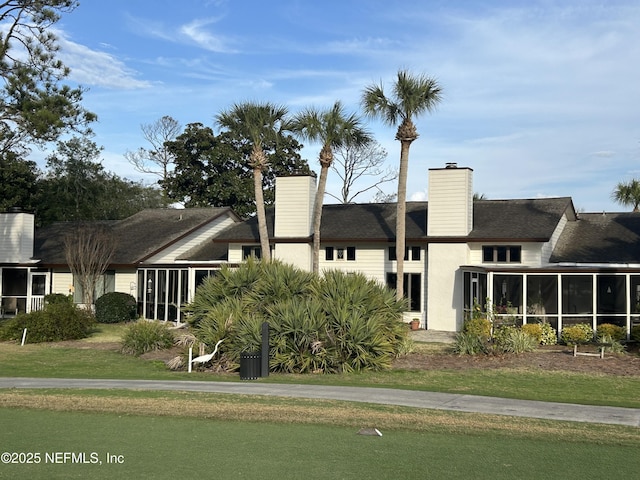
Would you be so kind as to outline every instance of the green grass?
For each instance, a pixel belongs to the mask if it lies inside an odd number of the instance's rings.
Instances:
[[[470,479],[610,478],[613,472],[636,472],[640,470],[638,445],[620,445],[603,438],[601,442],[568,441],[548,436],[527,438],[490,432],[476,434],[385,429],[382,437],[359,436],[353,427],[224,421],[204,419],[18,409],[2,408],[0,412],[0,443],[4,452],[36,452],[40,454],[40,464],[0,464],[0,478],[54,479],[59,478],[122,478],[155,479],[174,478],[347,479],[371,478],[382,479],[419,479],[425,478]],[[95,459],[102,464],[50,463],[48,458],[57,453],[62,461],[64,452],[83,453],[88,461]],[[107,463],[107,454],[119,457],[122,463]]]
[[[322,384],[356,386],[371,386],[481,395],[547,401],[640,408],[640,376],[633,377],[611,376],[537,370],[493,370],[471,369],[462,371],[433,370],[407,371],[397,370],[338,375],[273,375],[257,381],[276,383]],[[77,344],[76,348],[37,344],[21,346],[11,343],[0,343],[0,376],[17,377],[142,379],[167,380],[239,381],[239,375],[217,375],[201,372],[170,372],[161,361],[150,361],[121,354],[115,351],[95,349],[89,340]],[[102,334],[108,337],[116,331],[106,327]]]

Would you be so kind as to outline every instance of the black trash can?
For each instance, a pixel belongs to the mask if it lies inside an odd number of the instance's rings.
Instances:
[[[261,375],[261,352],[241,352],[240,357],[240,380],[251,380],[259,378]]]

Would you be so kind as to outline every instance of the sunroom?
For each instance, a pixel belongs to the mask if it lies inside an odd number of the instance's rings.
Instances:
[[[625,328],[628,337],[632,327],[640,324],[640,269],[546,268],[526,270],[496,269],[473,267],[462,267],[465,319],[475,307],[485,312],[491,307],[496,323],[519,325],[546,322],[559,332],[566,326],[582,323],[589,324],[595,331],[601,324],[612,324]]]

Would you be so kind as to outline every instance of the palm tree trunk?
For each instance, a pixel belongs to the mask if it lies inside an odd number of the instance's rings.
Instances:
[[[321,165],[320,176],[315,199],[313,218],[313,258],[312,269],[314,274],[319,274],[320,238],[320,231],[323,202],[328,174],[329,166],[323,163]]]
[[[396,298],[401,301],[404,296],[404,261],[406,237],[406,198],[409,149],[412,141],[401,140],[401,152],[398,179],[397,206],[396,221],[396,249],[397,271],[397,280],[396,287],[397,291]]]
[[[261,165],[255,165],[253,169],[255,195],[258,224],[258,228],[261,248],[261,258],[267,263],[271,261],[269,241],[268,231],[266,221],[266,217],[263,192],[262,179],[262,169]]]

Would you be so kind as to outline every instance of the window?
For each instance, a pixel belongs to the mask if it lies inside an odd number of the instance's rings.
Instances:
[[[111,270],[106,270],[97,280],[95,286],[93,299],[96,300],[106,293],[115,292],[115,271]],[[84,302],[83,289],[80,280],[75,275],[73,276],[74,302],[81,304]]]
[[[414,261],[419,261],[421,258],[421,246],[406,246],[405,251],[404,260],[407,261],[411,260]],[[388,247],[388,257],[391,262],[397,260],[396,249],[395,245]]]
[[[410,311],[415,312],[421,312],[421,273],[404,273],[404,296],[409,299]],[[397,280],[397,273],[387,273],[387,286],[394,289],[396,288]]]
[[[253,257],[259,259],[261,258],[261,247],[259,246],[242,246],[242,256],[243,260],[245,260],[251,257]]]
[[[626,278],[623,276],[607,275],[601,275],[597,277],[597,314],[622,314],[626,313]]]
[[[483,262],[488,263],[521,263],[521,246],[482,246],[483,256]]]
[[[195,286],[197,287],[202,284],[205,280],[207,278],[211,276],[215,276],[218,272],[218,270],[196,270],[195,273]]]
[[[325,260],[329,261],[336,260],[341,261],[345,260],[350,261],[356,261],[356,247],[325,247]]]
[[[499,314],[505,314],[522,313],[522,301],[523,275],[501,275],[495,274],[493,281],[493,301],[495,312]]]
[[[562,275],[562,313],[567,315],[574,314],[593,314],[593,280],[591,275]]]

